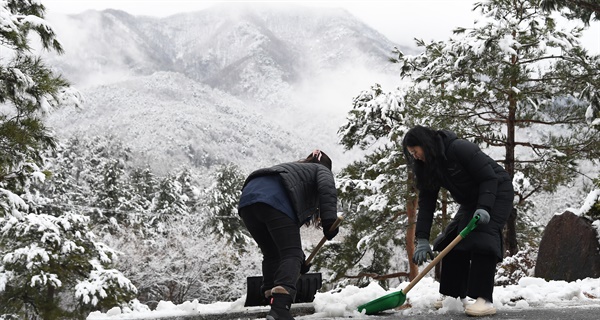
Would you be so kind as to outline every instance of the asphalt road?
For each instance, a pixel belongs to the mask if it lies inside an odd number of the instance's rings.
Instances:
[[[397,320],[401,319],[420,320],[472,320],[476,319],[511,320],[519,319],[536,320],[596,320],[600,319],[600,300],[596,303],[592,303],[584,305],[567,305],[562,307],[552,308],[541,308],[513,309],[499,310],[496,315],[485,317],[472,318],[461,312],[457,311],[453,311],[442,314],[429,313],[425,314],[415,314],[405,315],[401,312],[387,311],[377,315],[349,317],[320,317],[314,313],[314,309],[311,304],[297,305],[293,306],[291,311],[294,317],[298,320],[341,320],[345,319],[362,320]],[[265,319],[268,308],[243,312],[236,312],[224,314],[201,315],[161,318],[159,320],[248,320]]]
[[[484,317],[473,318],[461,312],[451,312],[444,314],[405,315],[398,313],[391,313],[374,316],[369,316],[362,318],[352,318],[355,319],[384,320],[412,319],[410,320],[433,320],[442,319],[446,320],[475,319],[492,319],[496,320],[500,319],[509,320],[517,319],[538,320],[565,320],[569,319],[578,320],[598,320],[600,317],[600,306],[598,307],[574,307],[555,309],[537,309],[515,310],[498,311],[496,315]],[[327,319],[344,319],[342,318],[324,318]]]

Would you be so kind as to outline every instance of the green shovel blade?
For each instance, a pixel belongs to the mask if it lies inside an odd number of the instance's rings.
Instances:
[[[402,291],[394,292],[371,301],[359,306],[357,311],[362,312],[364,309],[368,315],[375,314],[382,311],[395,308],[403,304],[406,299],[406,295],[415,284],[428,272],[459,242],[475,229],[480,218],[480,216],[476,214],[471,220],[468,225],[464,228],[451,244],[449,245],[409,284],[409,286]]]
[[[367,315],[370,315],[378,313],[382,311],[395,308],[401,305],[405,302],[406,298],[405,294],[401,291],[397,291],[399,292],[394,292],[381,297],[361,305],[358,307],[358,311],[361,312],[365,310]]]

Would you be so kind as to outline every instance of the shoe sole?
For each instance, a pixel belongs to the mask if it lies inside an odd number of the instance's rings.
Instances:
[[[491,309],[479,311],[473,311],[466,309],[465,312],[468,316],[476,317],[493,315],[496,314],[497,310],[494,308]]]
[[[435,309],[439,309],[443,308],[443,302],[439,301],[435,301],[437,302],[434,302],[433,306]],[[470,302],[465,302],[467,303],[463,303],[463,308],[466,308],[472,304],[474,303]]]

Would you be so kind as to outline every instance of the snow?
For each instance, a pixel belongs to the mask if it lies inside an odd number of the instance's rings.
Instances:
[[[593,189],[587,196],[582,205],[579,209],[573,208],[568,208],[567,210],[579,216],[586,213],[591,209],[594,204],[600,200],[600,189]],[[554,215],[559,215],[562,213],[557,213]]]
[[[499,310],[538,308],[554,308],[560,306],[592,305],[597,304],[597,299],[600,295],[600,278],[588,278],[571,282],[561,281],[547,281],[541,278],[523,277],[517,285],[497,286],[494,292],[494,305]],[[244,307],[245,295],[233,302],[220,302],[209,304],[200,304],[196,301],[188,302],[178,305],[169,302],[161,301],[154,311],[136,301],[122,311],[118,308],[114,308],[105,313],[93,312],[87,318],[88,320],[129,319],[153,319],[165,317],[187,316],[205,314],[221,314],[257,310],[265,307]],[[387,294],[398,291],[407,286],[409,282],[405,282],[395,288],[385,291],[377,282],[373,282],[366,287],[360,288],[351,285],[341,289],[316,294],[314,302],[315,313],[311,315],[299,316],[295,319],[321,319],[331,317],[355,317],[361,315],[357,310],[357,306]],[[440,284],[429,277],[425,277],[414,286],[406,295],[407,301],[403,304],[411,307],[396,312],[404,316],[432,313],[445,314],[451,311],[462,311],[461,301],[450,297],[444,298],[442,308],[437,310],[432,307],[433,303],[441,297],[438,292]]]
[[[600,200],[600,189],[596,189],[591,192],[588,195],[584,201],[584,203],[580,209],[579,213],[585,213],[591,210],[592,206]]]

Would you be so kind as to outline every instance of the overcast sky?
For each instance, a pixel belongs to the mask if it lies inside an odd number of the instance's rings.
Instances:
[[[440,41],[445,40],[450,37],[453,29],[457,27],[471,27],[475,18],[479,15],[472,11],[473,4],[481,0],[401,0],[379,1],[375,0],[359,1],[291,1],[276,0],[266,1],[214,1],[192,0],[40,0],[47,7],[47,13],[78,13],[90,9],[101,10],[109,8],[122,10],[134,15],[165,16],[183,12],[198,11],[221,2],[233,2],[293,3],[297,5],[339,7],[344,8],[397,44],[414,44],[413,38],[418,38],[427,41],[433,40]],[[600,22],[595,22],[585,34],[582,43],[594,54],[600,54]]]

